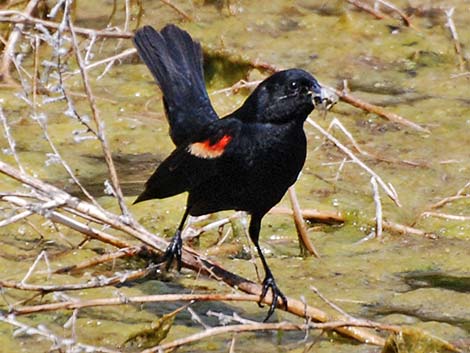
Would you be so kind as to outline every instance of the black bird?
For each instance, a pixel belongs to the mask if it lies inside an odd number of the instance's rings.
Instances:
[[[292,69],[278,72],[263,81],[237,110],[220,120],[210,102],[204,83],[201,46],[188,33],[173,25],[168,25],[159,32],[147,25],[135,33],[134,42],[140,56],[151,72],[163,93],[163,102],[169,124],[169,133],[177,148],[159,166],[146,183],[144,192],[136,199],[135,203],[151,199],[162,199],[188,191],[186,210],[176,232],[165,253],[168,269],[176,256],[177,268],[181,268],[182,241],[181,233],[188,215],[196,216],[230,209],[247,211],[251,215],[249,233],[264,267],[265,274],[259,305],[271,288],[273,299],[266,320],[271,316],[280,298],[283,307],[287,308],[287,299],[279,289],[259,245],[259,236],[262,218],[282,198],[286,191],[296,180],[306,158],[306,138],[303,128],[304,121],[317,104],[322,104],[323,95],[321,87],[312,75],[300,69]]]

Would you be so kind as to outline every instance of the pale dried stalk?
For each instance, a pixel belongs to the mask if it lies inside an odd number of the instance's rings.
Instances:
[[[470,216],[463,216],[451,214],[442,213],[434,212],[423,212],[421,215],[421,217],[433,217],[445,219],[449,220],[462,221],[468,221],[470,220]]]
[[[332,142],[352,160],[368,173],[372,176],[375,177],[378,183],[382,188],[390,199],[399,207],[401,207],[401,205],[396,192],[392,187],[384,182],[380,176],[376,173],[356,156],[345,146],[342,143],[329,133],[313,120],[307,117],[307,122],[314,127],[323,135]]]
[[[391,233],[408,234],[428,237],[433,238],[437,237],[432,233],[423,231],[423,230],[412,227],[397,223],[387,220],[383,220],[382,223],[383,229]]]

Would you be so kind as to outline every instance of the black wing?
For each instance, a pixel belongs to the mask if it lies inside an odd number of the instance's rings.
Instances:
[[[207,93],[204,80],[201,48],[199,43],[195,42],[188,33],[173,25],[168,25],[159,32],[149,26],[144,26],[135,33],[134,42],[140,56],[151,72],[163,93],[165,108],[170,127],[170,136],[177,147],[192,137],[198,135],[204,126],[219,118],[211,104]]]
[[[241,128],[241,122],[237,119],[222,119],[209,124],[201,134],[191,142],[183,144],[173,151],[172,154],[163,161],[146,183],[144,192],[138,197],[134,203],[157,198],[164,198],[179,194],[191,190],[217,176],[226,165],[227,160],[238,142]]]

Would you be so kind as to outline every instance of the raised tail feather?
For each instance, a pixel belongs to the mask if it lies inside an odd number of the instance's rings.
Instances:
[[[140,56],[149,69],[163,93],[165,108],[170,127],[170,135],[175,145],[180,145],[195,135],[206,125],[218,117],[211,104],[206,90],[203,73],[201,46],[192,39],[188,33],[173,25],[168,25],[159,32],[149,26],[144,26],[135,33],[134,42]]]

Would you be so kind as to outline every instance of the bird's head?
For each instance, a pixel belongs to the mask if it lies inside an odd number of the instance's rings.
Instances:
[[[324,90],[313,76],[309,73],[300,69],[289,69],[274,74],[260,83],[244,104],[244,110],[250,110],[252,115],[252,119],[258,122],[273,123],[286,123],[290,121],[304,121],[317,105],[324,105],[325,101],[325,94]]]

